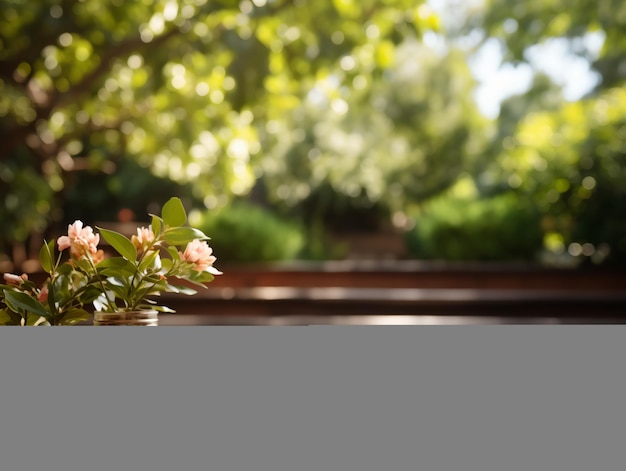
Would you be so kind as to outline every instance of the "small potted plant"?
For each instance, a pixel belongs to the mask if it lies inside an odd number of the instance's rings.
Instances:
[[[167,201],[161,211],[161,216],[151,215],[151,226],[138,228],[137,233],[130,238],[111,230],[97,227],[99,234],[79,220],[68,226],[68,233],[54,241],[44,242],[39,255],[41,266],[48,276],[42,286],[38,286],[25,275],[4,274],[5,284],[0,284],[0,324],[27,325],[70,325],[89,320],[93,310],[94,325],[158,325],[158,312],[175,312],[165,306],[159,304],[152,298],[166,292],[192,295],[198,292],[191,286],[202,288],[221,272],[212,266],[216,259],[208,242],[209,238],[202,231],[186,225],[187,215],[180,199],[174,197]],[[101,236],[115,252],[114,256],[106,257],[103,250],[98,247]],[[69,249],[69,258],[63,262],[63,252]],[[176,280],[184,280],[184,284],[175,284]]]

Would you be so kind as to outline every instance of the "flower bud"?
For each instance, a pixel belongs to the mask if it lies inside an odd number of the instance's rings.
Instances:
[[[5,273],[3,276],[8,285],[14,286],[18,286],[24,281],[28,280],[28,275],[24,274],[20,276],[13,274],[9,273]]]

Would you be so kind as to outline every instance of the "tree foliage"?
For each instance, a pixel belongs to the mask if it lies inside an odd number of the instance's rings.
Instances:
[[[482,13],[474,18],[473,26],[478,26],[484,30],[487,37],[499,38],[505,47],[506,60],[521,61],[527,60],[527,51],[529,47],[557,38],[569,39],[570,50],[590,60],[593,66],[602,76],[602,87],[607,88],[618,84],[626,78],[626,40],[623,33],[626,28],[626,4],[620,0],[532,0],[513,4],[507,0],[488,0]],[[584,38],[591,33],[598,33],[604,37],[604,45],[598,58],[591,57]]]
[[[269,123],[263,137],[272,157],[264,160],[264,176],[274,200],[296,207],[312,220],[317,217],[335,218],[331,225],[358,228],[359,221],[346,219],[347,214],[356,212],[362,223],[366,213],[381,220],[376,211],[403,210],[408,202],[421,202],[449,187],[468,166],[483,143],[486,120],[479,115],[470,93],[475,83],[459,50],[439,53],[415,41],[406,41],[395,49],[396,61],[382,73],[380,79],[372,78],[369,63],[358,54],[344,57],[333,73],[318,80],[301,106],[293,110],[288,119]]]
[[[492,187],[512,188],[524,198],[530,198],[542,213],[546,247],[554,253],[567,252],[582,260],[622,262],[626,259],[626,175],[623,171],[626,167],[626,96],[623,86],[626,79],[626,44],[623,33],[626,23],[626,5],[622,2],[607,0],[596,1],[580,0],[573,1],[525,2],[512,6],[504,0],[488,1],[479,23],[489,36],[502,39],[508,61],[528,60],[527,50],[534,45],[552,40],[567,41],[572,52],[586,57],[602,79],[594,91],[578,101],[570,103],[558,99],[555,87],[542,79],[543,86],[534,85],[528,93],[505,102],[499,123],[499,132],[491,148],[492,155],[479,179],[490,183]],[[599,34],[604,40],[598,57],[592,57],[584,44],[589,34]]]
[[[304,217],[310,223],[371,228],[413,203],[421,204],[471,173],[482,198],[513,192],[541,213],[545,246],[555,251],[595,254],[597,260],[626,258],[624,154],[626,55],[626,5],[616,0],[550,0],[519,2],[489,0],[467,20],[465,30],[499,40],[508,62],[528,61],[530,47],[552,41],[565,41],[572,52],[587,59],[602,78],[595,90],[579,102],[567,103],[558,86],[539,73],[528,93],[504,101],[499,119],[490,123],[478,114],[472,95],[474,80],[470,74],[466,52],[448,42],[443,48],[421,39],[424,33],[440,30],[439,19],[423,1],[403,0],[241,0],[158,0],[150,1],[54,0],[0,0],[0,200],[0,253],[13,243],[77,213],[84,217],[92,206],[111,206],[119,194],[131,195],[136,205],[148,205],[152,188],[179,192],[209,209],[223,206],[232,198],[249,194]],[[596,57],[589,47],[589,38],[599,38],[604,44]]]
[[[224,204],[230,196],[246,194],[254,183],[260,161],[265,155],[258,132],[269,122],[282,119],[300,106],[307,92],[321,77],[328,76],[342,58],[357,55],[367,62],[367,72],[377,74],[392,64],[395,46],[407,37],[418,37],[422,31],[437,26],[436,17],[412,0],[375,1],[325,0],[306,2],[299,0],[250,1],[162,0],[151,1],[47,0],[36,2],[1,0],[0,17],[0,197],[7,202],[0,215],[4,221],[12,221],[11,234],[20,240],[32,229],[44,229],[49,220],[61,217],[52,199],[67,190],[68,174],[88,170],[111,170],[120,159],[131,158],[157,175],[192,187],[195,196],[210,206]],[[39,192],[29,192],[23,181],[29,181]]]

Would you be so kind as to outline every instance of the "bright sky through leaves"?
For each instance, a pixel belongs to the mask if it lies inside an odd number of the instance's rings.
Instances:
[[[502,63],[502,54],[500,46],[495,38],[490,38],[468,62],[474,76],[480,82],[474,93],[480,111],[489,118],[496,118],[500,110],[500,103],[508,97],[526,92],[530,88],[533,78],[533,68],[547,74],[550,78],[563,87],[563,97],[569,101],[576,101],[586,94],[598,83],[599,75],[591,70],[586,60],[575,56],[567,51],[567,41],[560,39],[551,39],[544,44],[536,45],[529,49],[528,54],[530,65],[526,64],[515,65]],[[481,6],[485,0],[474,0],[465,2],[464,8],[459,8],[455,0],[428,0],[429,6],[441,16],[444,24],[449,23],[457,24],[463,20],[460,16],[465,14],[471,8]],[[604,40],[603,34],[599,32],[585,37],[584,42],[587,49],[597,58]],[[467,38],[466,43],[472,43],[473,38]],[[435,44],[435,40],[431,39],[431,44]]]

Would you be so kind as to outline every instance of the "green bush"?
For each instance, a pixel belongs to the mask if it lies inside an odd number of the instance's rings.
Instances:
[[[220,262],[264,262],[290,260],[295,259],[303,248],[305,239],[302,230],[298,225],[280,218],[268,210],[242,202],[237,202],[217,212],[209,211],[201,215],[200,221],[196,225],[211,238],[210,244]]]
[[[469,200],[448,197],[435,200],[417,217],[415,228],[407,233],[406,238],[407,247],[411,255],[417,258],[462,261],[496,261],[531,260],[537,257],[542,248],[543,236],[540,224],[540,216],[532,206],[520,200],[514,194],[508,193],[485,199]]]

